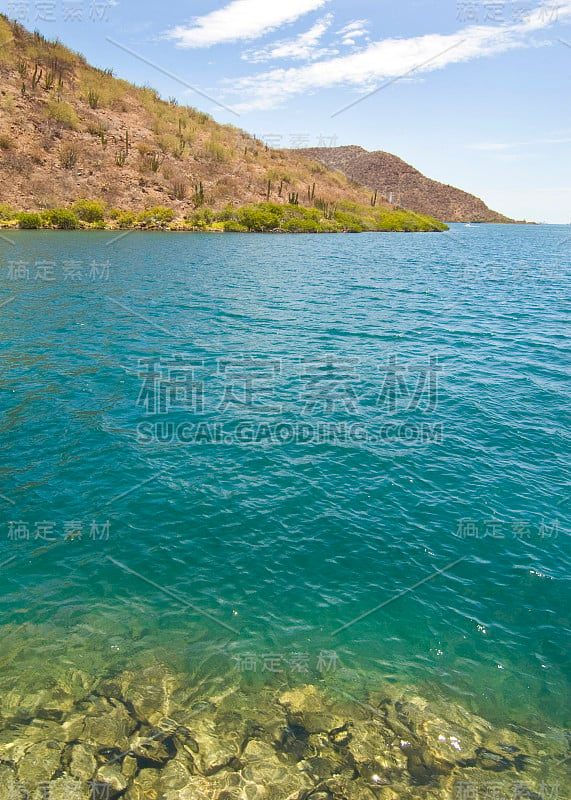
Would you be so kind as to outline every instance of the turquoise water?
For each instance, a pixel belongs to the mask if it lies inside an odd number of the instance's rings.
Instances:
[[[129,667],[152,652],[190,672],[240,673],[245,682],[318,673],[326,680],[343,668],[355,694],[384,680],[455,700],[499,723],[511,720],[532,727],[570,724],[570,573],[569,322],[570,228],[566,226],[455,226],[446,234],[331,236],[215,235],[12,232],[0,240],[1,404],[2,465],[0,471],[3,653],[17,674],[28,658],[41,659],[48,670],[59,662],[90,664],[99,670]]]

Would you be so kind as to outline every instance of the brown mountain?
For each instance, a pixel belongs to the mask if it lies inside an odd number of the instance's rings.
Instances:
[[[430,215],[447,222],[511,222],[514,221],[488,208],[482,200],[457,188],[427,178],[412,166],[394,155],[383,151],[370,152],[358,146],[342,146],[331,148],[322,147],[298,149],[294,151],[317,161],[330,168],[336,169],[356,182],[366,186],[373,191],[378,191],[380,196],[394,203],[420,213]]]

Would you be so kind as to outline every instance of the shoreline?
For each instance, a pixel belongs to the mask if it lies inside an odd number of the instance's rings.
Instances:
[[[136,212],[107,207],[101,200],[81,200],[69,206],[37,211],[19,211],[0,203],[0,226],[9,230],[18,229],[30,230],[53,229],[61,230],[164,231],[220,233],[350,233],[373,232],[440,232],[450,230],[448,225],[433,218],[405,210],[376,207],[372,205],[368,207],[349,202],[335,204],[321,201],[307,207],[295,202],[280,204],[267,201],[237,207],[228,205],[218,211],[199,204],[193,211],[181,216],[168,206],[155,206]]]
[[[117,233],[121,234],[142,233],[170,233],[244,235],[291,235],[295,236],[304,235],[342,235],[349,234],[353,235],[371,233],[386,234],[399,233],[403,234],[426,233],[439,233],[444,232],[435,230],[427,231],[396,230],[358,231],[345,230],[335,231],[289,231],[280,229],[263,231],[228,231],[217,229],[208,229],[176,227],[122,228],[87,228],[65,229],[54,227],[45,227],[34,229],[24,229],[17,227],[8,227],[0,225],[0,230],[7,230],[11,232],[36,232],[79,233]]]

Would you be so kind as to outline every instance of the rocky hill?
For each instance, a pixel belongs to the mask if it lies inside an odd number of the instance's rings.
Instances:
[[[446,222],[511,222],[514,221],[488,208],[482,200],[457,188],[429,179],[409,164],[392,154],[381,151],[370,152],[358,146],[344,146],[331,148],[308,148],[296,150],[299,154],[318,161],[325,166],[341,171],[344,175],[378,193],[384,198],[418,213],[431,215]]]
[[[30,212],[69,204],[80,198],[103,200],[107,207],[136,211],[156,205],[169,205],[178,217],[202,205],[213,209],[267,200],[284,205],[297,196],[300,204],[312,205],[347,201],[369,206],[371,193],[340,174],[302,156],[299,152],[272,150],[239,128],[217,124],[210,116],[190,107],[162,100],[154,89],[138,87],[114,77],[111,70],[93,69],[82,56],[59,43],[49,41],[0,15],[0,203]]]
[[[339,203],[351,203],[371,209],[371,190],[380,190],[373,207],[379,211],[392,209],[389,196],[402,207],[445,219],[505,221],[472,196],[430,181],[408,165],[387,153],[368,153],[360,147],[307,150],[274,150],[235,126],[218,124],[207,114],[172,100],[164,101],[154,89],[137,86],[116,78],[111,70],[92,68],[82,55],[27,29],[0,14],[0,205],[4,210],[37,211],[70,205],[77,200],[100,200],[106,208],[133,212],[157,206],[168,206],[178,219],[203,206],[216,210],[264,201],[282,205],[293,203],[320,209],[336,208]],[[408,220],[403,228],[429,225],[431,221]]]

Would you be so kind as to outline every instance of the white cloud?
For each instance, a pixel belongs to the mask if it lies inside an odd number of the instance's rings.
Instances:
[[[178,46],[188,48],[201,48],[223,43],[254,39],[294,21],[307,13],[323,7],[329,0],[286,0],[286,2],[277,3],[267,0],[234,0],[226,6],[196,19],[188,26],[181,25],[167,32],[166,37],[175,40]]]
[[[398,79],[408,74],[418,74],[446,67],[451,64],[466,62],[530,45],[529,35],[554,23],[571,19],[571,0],[548,0],[527,15],[519,22],[509,26],[476,25],[467,27],[454,34],[432,34],[406,39],[387,39],[371,43],[358,52],[323,60],[299,67],[275,69],[234,81],[229,84],[244,100],[235,107],[242,112],[275,108],[297,94],[338,86],[352,86],[363,91],[377,89],[383,80]]]
[[[328,14],[317,22],[312,28],[294,38],[278,41],[258,50],[248,51],[241,57],[245,60],[255,63],[278,59],[304,60],[310,61],[330,55],[334,55],[337,51],[316,47],[333,22],[333,14]]]
[[[356,39],[366,37],[368,40],[368,29],[369,21],[360,19],[362,20],[354,20],[336,32],[341,38],[341,43],[346,46],[351,46],[356,45]]]

